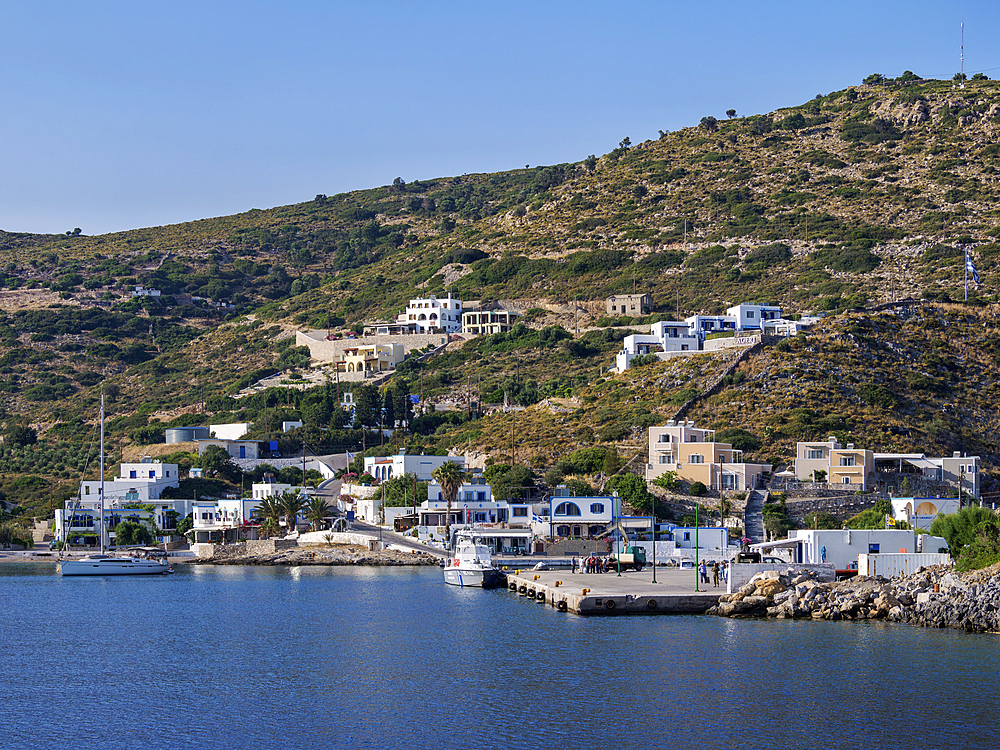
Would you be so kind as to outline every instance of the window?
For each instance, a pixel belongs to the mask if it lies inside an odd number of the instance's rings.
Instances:
[[[661,434],[658,438],[658,443],[671,443],[671,435],[667,434]]]
[[[137,478],[137,472],[134,470],[130,470],[129,474],[129,478]]]
[[[556,531],[557,535],[562,537],[566,537],[570,536],[570,527],[565,525],[558,526]]]
[[[568,516],[580,516],[581,512],[579,508],[575,503],[569,502],[563,502],[558,505],[555,510],[555,515]]]
[[[851,478],[847,476],[844,476],[842,482],[844,484],[851,484]]]
[[[518,507],[514,506],[512,510],[514,517],[527,517],[527,507]]]
[[[746,315],[747,319],[752,319],[756,316],[753,310],[747,310]]]
[[[690,532],[684,532],[684,541],[690,541],[691,535],[690,537]]]
[[[689,454],[689,463],[694,464],[700,464],[704,463],[704,459],[702,455],[698,454]]]
[[[481,491],[476,493],[476,499],[480,502],[485,502],[486,498],[486,493]]]
[[[659,464],[668,464],[672,463],[672,454],[665,454],[659,456]]]
[[[811,449],[807,451],[807,458],[811,460],[821,459],[824,458],[823,451],[816,449]]]
[[[148,474],[148,478],[153,479],[155,478],[155,470],[149,470]]]
[[[601,503],[592,503],[590,509],[591,513],[595,514],[599,514],[604,512],[604,505]]]
[[[840,466],[855,466],[855,456],[841,456],[840,461]]]

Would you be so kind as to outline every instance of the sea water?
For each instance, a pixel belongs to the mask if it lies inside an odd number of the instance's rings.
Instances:
[[[238,749],[329,748],[993,748],[1000,747],[997,704],[1000,691],[1000,646],[996,637],[873,622],[758,621],[686,616],[582,618],[509,593],[446,587],[437,568],[219,567],[181,565],[173,576],[121,578],[60,578],[52,565],[0,565],[0,748],[234,748]]]

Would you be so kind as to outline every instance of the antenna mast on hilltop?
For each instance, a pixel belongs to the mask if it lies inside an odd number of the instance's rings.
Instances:
[[[964,20],[961,24],[961,36],[960,59],[960,73],[961,75],[959,84],[960,88],[965,88],[964,59]]]

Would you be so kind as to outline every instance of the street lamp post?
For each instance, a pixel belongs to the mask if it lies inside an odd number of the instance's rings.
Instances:
[[[613,509],[617,503],[618,510],[617,514],[618,524],[617,532],[618,538],[617,573],[617,577],[621,577],[622,537],[622,529],[620,499],[617,490],[613,492]]]
[[[695,568],[696,584],[695,591],[699,592],[700,569],[699,566],[699,509],[700,503],[696,500],[696,510],[695,543]]]
[[[653,501],[652,522],[652,578],[651,583],[657,583],[656,578],[656,530],[655,507],[655,497]]]

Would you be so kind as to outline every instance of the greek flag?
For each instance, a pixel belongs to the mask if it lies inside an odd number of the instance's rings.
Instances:
[[[974,281],[978,286],[980,283],[979,275],[976,268],[970,255],[966,252],[966,269],[972,276]]]

